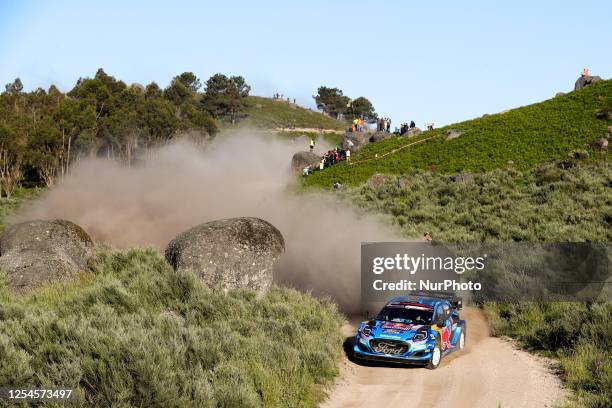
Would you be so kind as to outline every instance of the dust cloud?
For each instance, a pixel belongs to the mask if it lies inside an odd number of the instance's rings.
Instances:
[[[260,217],[272,223],[282,232],[286,242],[286,252],[276,265],[274,278],[277,283],[311,291],[316,295],[329,295],[347,312],[357,310],[360,293],[360,243],[364,241],[401,240],[398,236],[372,218],[361,215],[329,194],[296,194],[290,190],[295,179],[289,168],[292,155],[307,146],[307,140],[283,141],[249,134],[229,135],[222,134],[204,149],[185,141],[177,142],[150,153],[137,164],[130,167],[117,162],[104,159],[87,159],[79,161],[59,184],[18,216],[19,220],[61,218],[75,222],[86,230],[96,240],[120,248],[136,246],[153,246],[163,252],[165,245],[180,232],[207,221],[240,216]]]

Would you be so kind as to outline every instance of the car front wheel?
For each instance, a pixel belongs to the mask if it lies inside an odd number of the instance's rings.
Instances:
[[[436,341],[434,348],[432,352],[432,355],[426,367],[429,369],[436,369],[440,364],[442,356],[442,352],[440,343],[439,338]]]

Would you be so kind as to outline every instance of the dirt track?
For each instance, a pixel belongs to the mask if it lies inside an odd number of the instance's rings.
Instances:
[[[490,407],[552,407],[563,399],[564,393],[559,380],[550,370],[546,361],[517,349],[509,342],[489,336],[487,322],[481,312],[467,307],[462,316],[468,323],[466,350],[449,355],[443,359],[441,366],[434,371],[423,368],[397,367],[374,363],[355,363],[343,358],[340,378],[332,391],[329,399],[321,406],[325,408],[350,407],[393,407],[416,406],[421,408],[440,407]],[[353,335],[357,321],[343,327],[347,336]]]

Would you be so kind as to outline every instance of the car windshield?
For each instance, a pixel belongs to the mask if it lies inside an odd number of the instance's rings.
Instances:
[[[433,313],[431,310],[423,310],[400,307],[384,307],[377,316],[377,320],[406,323],[417,324],[430,324]]]

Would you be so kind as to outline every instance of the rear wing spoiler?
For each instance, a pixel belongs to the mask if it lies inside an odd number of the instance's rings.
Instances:
[[[452,292],[436,291],[413,291],[409,293],[410,296],[414,296],[425,297],[449,301],[453,307],[458,310],[461,310],[463,306],[463,301],[461,297]]]

